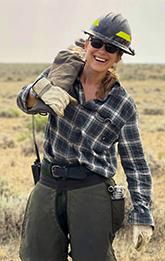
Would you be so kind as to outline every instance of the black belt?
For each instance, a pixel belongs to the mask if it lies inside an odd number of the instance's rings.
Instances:
[[[41,167],[41,175],[40,182],[43,184],[53,188],[66,189],[73,189],[95,185],[100,183],[105,182],[106,178],[103,176],[95,173],[90,170],[84,166],[83,165],[69,166],[60,166],[53,164],[50,162],[44,159],[42,162]]]

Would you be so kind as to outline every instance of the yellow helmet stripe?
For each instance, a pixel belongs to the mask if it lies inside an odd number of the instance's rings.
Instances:
[[[100,19],[96,19],[93,23],[92,25],[98,27],[100,22]]]
[[[117,33],[116,36],[120,36],[119,37],[124,39],[129,42],[131,42],[131,36],[128,34],[122,31],[121,31]]]

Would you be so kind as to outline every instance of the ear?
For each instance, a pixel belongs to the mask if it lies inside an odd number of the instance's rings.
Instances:
[[[122,53],[118,52],[117,55],[116,59],[116,63],[117,63],[121,60],[122,56]]]

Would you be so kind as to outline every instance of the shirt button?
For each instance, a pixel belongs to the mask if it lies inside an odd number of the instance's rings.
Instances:
[[[102,137],[103,142],[106,138],[105,135],[104,137]]]

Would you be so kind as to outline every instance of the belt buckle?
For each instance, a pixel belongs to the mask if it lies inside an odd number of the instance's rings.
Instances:
[[[52,168],[51,167],[53,177],[57,179],[65,178],[66,176],[66,167],[64,167],[57,165],[53,165]],[[58,174],[60,170],[61,170],[61,172],[65,175],[62,175]]]

